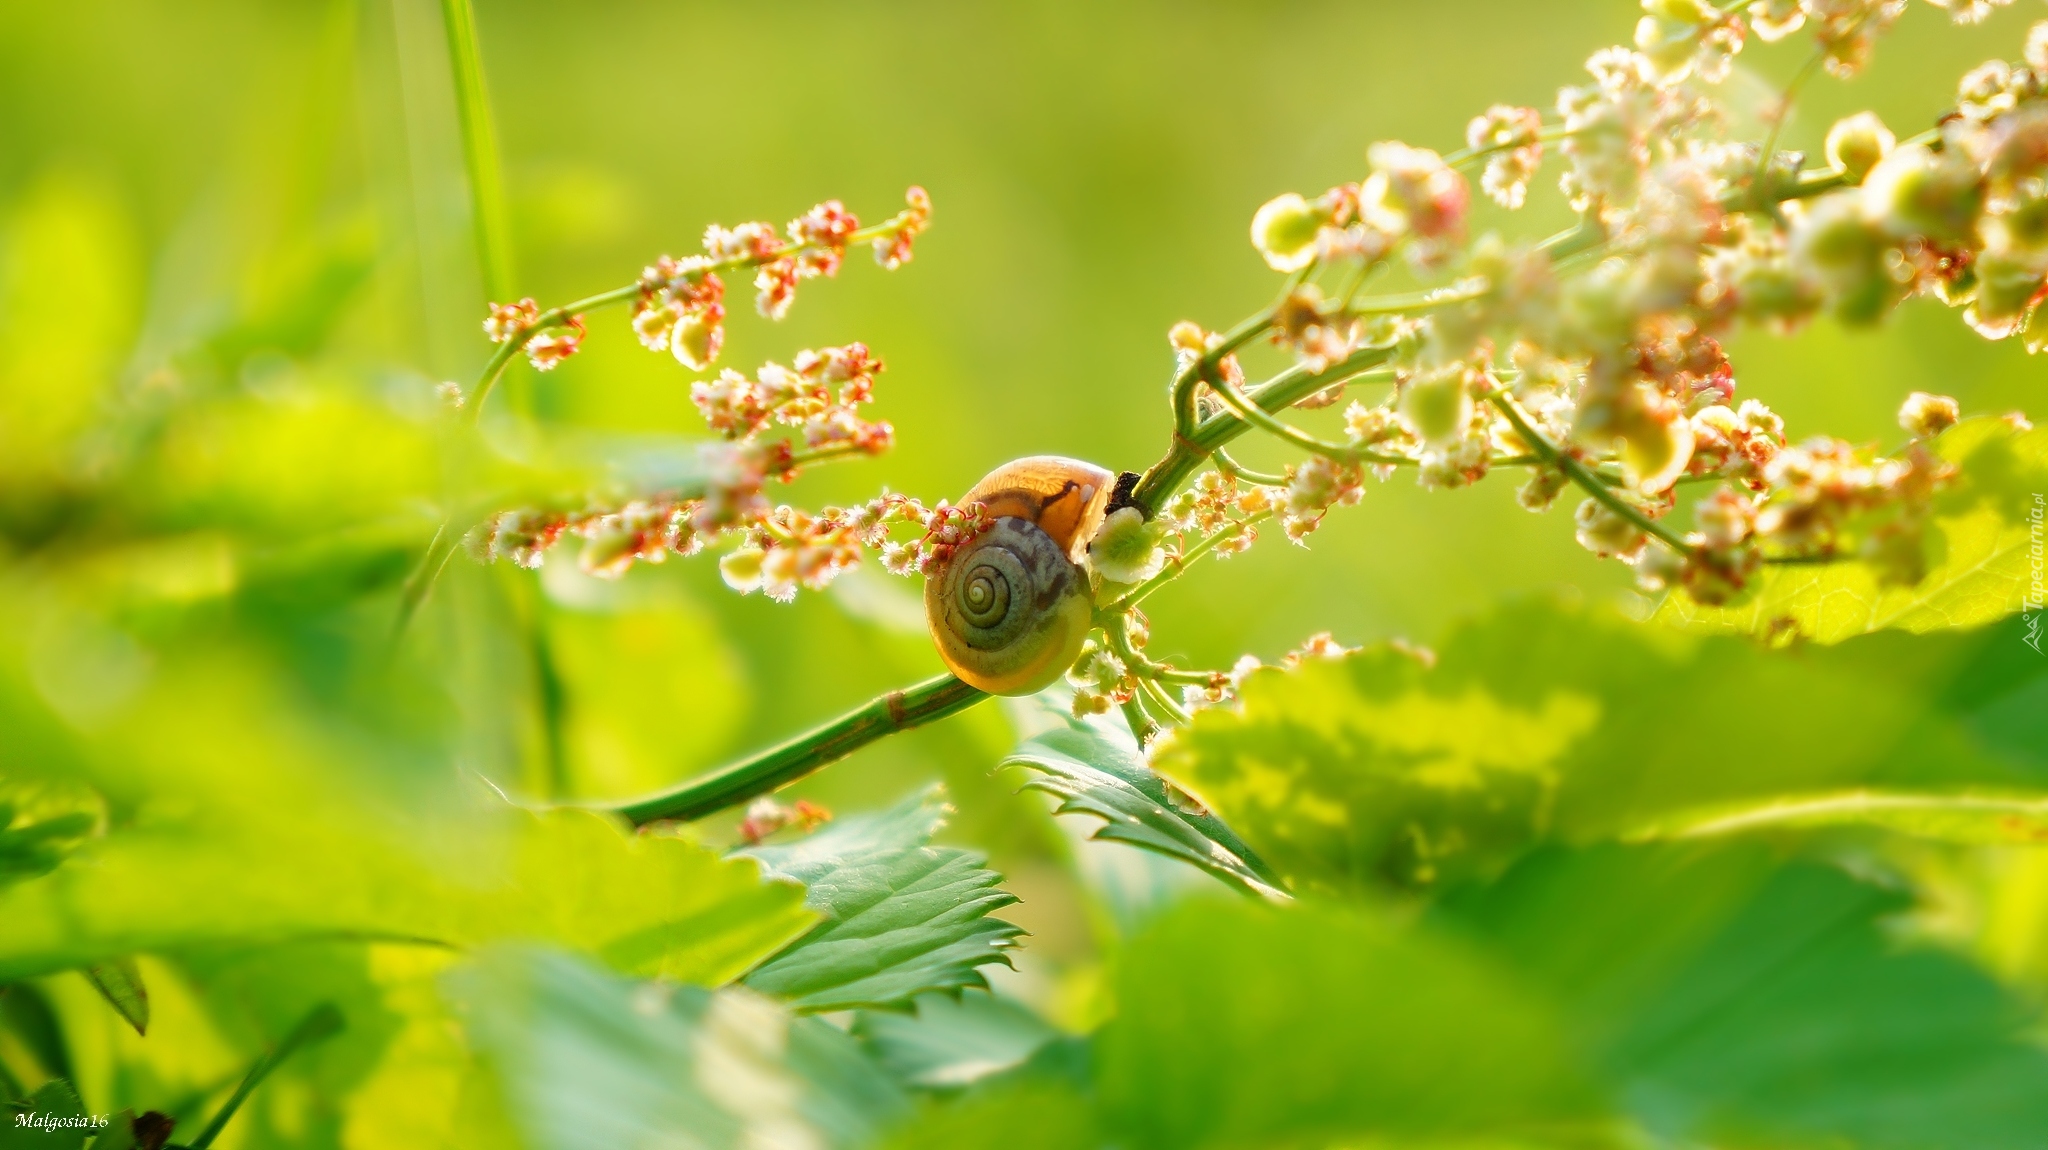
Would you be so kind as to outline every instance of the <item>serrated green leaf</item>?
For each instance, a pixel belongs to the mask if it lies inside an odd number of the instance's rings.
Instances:
[[[1018,900],[998,886],[1000,876],[982,866],[983,856],[962,849],[928,845],[947,812],[936,787],[882,813],[840,819],[794,844],[753,847],[736,853],[758,860],[767,874],[800,882],[809,889],[809,904],[825,921],[746,976],[746,985],[809,1011],[870,1007],[906,1007],[918,994],[987,986],[978,967],[1006,959],[1021,928],[987,915]]]
[[[68,1082],[60,1078],[49,1080],[23,1103],[9,1103],[0,1107],[0,1150],[81,1150],[87,1138],[100,1129],[85,1112],[77,1094]]]
[[[952,995],[932,994],[918,996],[911,1012],[863,1011],[857,1015],[851,1030],[878,1062],[903,1082],[925,1088],[958,1088],[1021,1063],[1058,1033],[1024,1006],[993,994],[970,991]]]
[[[784,1007],[744,988],[721,991],[621,979],[567,954],[500,947],[449,977],[447,984],[472,1042],[483,1053],[526,1146],[538,1150],[616,1150],[621,1147],[682,1146],[715,1149],[773,1146],[858,1146],[906,1107],[903,1093],[843,1032],[819,1020],[793,1015]]]
[[[1119,962],[1114,992],[1120,1013],[1098,1036],[1096,1082],[1104,1119],[1130,1147],[1351,1146],[1378,1136],[1403,1147],[1585,1126],[1590,1132],[1606,1113],[1598,1092],[1576,1061],[1562,1019],[1477,952],[1455,940],[1333,905],[1238,902],[1191,904],[1170,912],[1138,938]]]
[[[1941,553],[1925,580],[1912,587],[1879,587],[1873,568],[1853,561],[1825,566],[1781,566],[1765,571],[1758,591],[1750,600],[1729,608],[1705,607],[1678,593],[1668,597],[1655,618],[1692,631],[1762,635],[1779,620],[1792,620],[1801,635],[1824,644],[1891,627],[1912,632],[1975,626],[2004,618],[2024,608],[2031,585],[2030,526],[2038,499],[2048,492],[2048,427],[2021,432],[2002,419],[1969,420],[1947,431],[1936,443],[1939,456],[1961,467],[1962,483],[1937,499],[1936,534]]]
[[[132,957],[122,957],[84,968],[82,973],[124,1020],[132,1026],[139,1035],[146,1034],[150,1011],[147,991],[140,970]]]
[[[1003,760],[1038,772],[1025,788],[1043,791],[1061,800],[1056,813],[1091,814],[1105,821],[1094,837],[1128,844],[1186,862],[1245,892],[1270,897],[1285,897],[1277,876],[1221,819],[1173,800],[1164,783],[1129,746],[1093,726],[1076,722],[1030,739]]]
[[[1691,638],[1627,621],[1612,613],[1531,602],[1506,609],[1453,631],[1434,666],[1390,645],[1248,677],[1241,707],[1206,709],[1154,751],[1155,767],[1196,794],[1290,876],[1316,886],[1424,885],[1462,876],[1486,876],[1545,839],[1586,843],[1628,836],[1682,812],[1866,787],[1930,793],[1983,789],[2048,798],[2040,749],[1992,748],[1947,706],[1937,668],[1954,675],[1981,641],[1975,636],[1874,635],[1789,656],[1731,637]]]
[[[1488,946],[1529,985],[1548,991],[1572,1019],[1581,1046],[1599,1060],[1629,1109],[1661,1145],[1848,1145],[1871,1148],[1967,1147],[1996,1150],[2038,1147],[2048,1124],[2048,1052],[2026,1038],[2031,1012],[1961,958],[1929,946],[1903,945],[1885,922],[1908,905],[1897,889],[1862,883],[1833,868],[1783,860],[1765,850],[1724,844],[1548,851],[1526,861],[1491,888],[1457,896],[1438,914]]]

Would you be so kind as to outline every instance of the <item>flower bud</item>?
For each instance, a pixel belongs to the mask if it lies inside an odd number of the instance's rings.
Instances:
[[[1694,515],[1700,529],[1699,538],[1707,547],[1724,551],[1736,547],[1750,537],[1754,530],[1756,511],[1754,503],[1731,487],[1723,486],[1694,507]]]
[[[758,547],[749,546],[738,549],[721,558],[719,565],[721,577],[730,588],[744,594],[759,588],[763,583],[765,552]]]
[[[1601,557],[1631,558],[1644,546],[1647,536],[1640,528],[1596,499],[1589,498],[1582,502],[1575,514],[1576,538],[1581,546]]]
[[[1412,377],[1401,390],[1399,409],[1402,420],[1417,437],[1426,443],[1441,444],[1452,442],[1462,437],[1472,417],[1473,403],[1466,386],[1465,371],[1462,365],[1453,365]]]
[[[1832,167],[1841,172],[1853,183],[1860,183],[1894,148],[1896,141],[1894,136],[1874,113],[1866,111],[1837,121],[1826,136],[1825,154]]]
[[[635,532],[614,526],[601,531],[586,542],[578,556],[578,565],[584,573],[598,578],[615,579],[621,577],[632,567],[640,542],[640,536]]]
[[[2048,21],[2034,23],[2030,28],[2025,42],[2024,57],[2027,64],[2037,73],[2048,73]]]
[[[1528,480],[1517,490],[1517,500],[1520,506],[1533,513],[1540,513],[1548,510],[1569,483],[1568,477],[1560,470],[1548,466],[1535,469]]]
[[[1898,414],[1900,426],[1917,439],[1932,438],[1957,423],[1960,417],[1958,401],[1952,397],[1916,391],[1909,395]]]
[[[1136,507],[1123,507],[1108,516],[1087,547],[1090,562],[1104,580],[1116,583],[1141,583],[1159,573],[1164,563],[1164,553],[1160,543],[1162,533],[1155,523],[1148,522]]]
[[[1982,181],[1975,166],[1953,150],[1937,153],[1922,145],[1896,149],[1872,169],[1864,182],[1865,210],[1870,218],[1880,223],[1889,233],[1902,238],[1920,236],[1942,242],[1962,242],[1969,238],[1983,201]]]
[[[1965,312],[1966,321],[1985,338],[2003,339],[2017,331],[2043,286],[2043,273],[2038,264],[2017,259],[2005,252],[1988,251],[1972,267],[1976,283],[1973,297]]]
[[[671,336],[671,352],[683,366],[694,371],[705,371],[716,361],[723,342],[723,328],[717,317],[694,311],[675,323]]]
[[[1877,321],[1905,294],[1905,288],[1890,275],[1884,258],[1891,245],[1885,235],[1866,218],[1854,196],[1837,196],[1820,200],[1793,231],[1790,248],[1795,267],[1818,282],[1837,316],[1843,323],[1868,325]]]
[[[1635,30],[1634,45],[1643,57],[1648,60],[1661,79],[1668,81],[1680,79],[1688,72],[1701,30],[1700,25],[1690,21],[1649,13],[1639,20]]]
[[[2006,252],[2040,266],[2048,266],[2048,190],[2029,180],[2019,196],[1982,220],[1980,228],[1987,247]]]
[[[1317,234],[1325,221],[1322,215],[1299,194],[1290,192],[1270,200],[1256,212],[1251,225],[1251,238],[1254,246],[1272,269],[1285,272],[1296,271],[1308,265],[1315,258]]]
[[[1630,483],[1643,492],[1654,493],[1666,490],[1686,469],[1691,459],[1695,439],[1691,424],[1677,404],[1650,385],[1636,384],[1619,425],[1622,462]]]
[[[1684,572],[1685,560],[1680,554],[1661,542],[1652,542],[1647,545],[1633,563],[1638,588],[1646,594],[1661,593],[1679,582]]]

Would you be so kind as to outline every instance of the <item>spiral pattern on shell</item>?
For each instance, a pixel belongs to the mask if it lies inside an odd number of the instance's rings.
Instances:
[[[1078,561],[1103,518],[1113,476],[1097,466],[1065,457],[1039,456],[1011,461],[984,478],[960,502],[979,504],[995,520],[988,530],[959,546],[940,569],[931,573],[925,585],[926,621],[940,655],[957,676],[981,690],[1002,695],[1027,695],[1050,685],[1076,660],[1093,622],[1091,579]]]
[[[1030,694],[1050,684],[1075,660],[1091,623],[1092,607],[1085,575],[1053,538],[1027,519],[1003,517],[984,533],[962,546],[926,586],[926,609],[935,640],[951,669],[972,685],[995,694]]]

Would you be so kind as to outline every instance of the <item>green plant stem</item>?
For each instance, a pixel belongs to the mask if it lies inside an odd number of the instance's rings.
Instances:
[[[690,821],[788,785],[876,740],[953,715],[991,697],[949,674],[877,698],[825,724],[780,745],[725,766],[666,791],[639,799],[604,807],[638,826],[661,820]]]
[[[641,293],[638,283],[601,293],[544,311],[533,325],[497,346],[487,363],[477,383],[466,397],[469,421],[474,424],[479,421],[485,400],[510,363],[532,339],[547,329],[566,325],[572,316],[630,301]]]
[[[207,1150],[253,1091],[277,1067],[301,1047],[331,1036],[342,1028],[343,1018],[332,1004],[322,1003],[301,1020],[274,1049],[257,1059],[229,1099],[189,1145],[190,1150]]]
[[[1241,464],[1220,447],[1211,453],[1219,469],[1236,479],[1251,484],[1265,486],[1282,486],[1288,481],[1284,474],[1262,472],[1251,469]]]
[[[1452,167],[1463,167],[1501,153],[1516,150],[1527,145],[1520,143],[1492,144],[1477,148],[1469,147],[1446,154],[1442,158],[1443,163]],[[1578,131],[1567,129],[1561,125],[1542,127],[1531,142],[1539,145],[1560,142],[1578,135]]]
[[[1140,748],[1144,748],[1158,733],[1160,728],[1133,698],[1118,705]]]
[[[1570,479],[1597,501],[1644,532],[1662,541],[1681,553],[1689,553],[1693,548],[1681,536],[1616,495],[1599,474],[1570,454],[1550,443],[1528,420],[1511,397],[1502,391],[1497,391],[1488,398],[1500,410],[1517,432],[1545,462],[1557,467]]]
[[[1247,423],[1311,453],[1345,463],[1399,464],[1415,462],[1404,457],[1389,455],[1365,448],[1321,440],[1282,421],[1263,410],[1228,381],[1219,376],[1208,381],[1211,389],[1231,412]]]
[[[1223,412],[1198,423],[1190,434],[1178,434],[1165,457],[1146,471],[1132,492],[1131,501],[1150,517],[1186,482],[1204,458],[1250,429],[1251,425],[1231,414]],[[1348,380],[1382,364],[1393,356],[1392,348],[1362,348],[1318,373],[1299,365],[1277,375],[1251,393],[1248,398],[1266,412],[1282,410],[1312,394]]]
[[[493,300],[510,299],[514,279],[499,156],[483,72],[474,13],[470,0],[443,0],[442,7],[471,201],[472,218],[486,293]]]

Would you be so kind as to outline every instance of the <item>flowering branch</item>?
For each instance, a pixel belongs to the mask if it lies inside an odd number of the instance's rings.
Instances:
[[[928,226],[932,203],[922,188],[912,187],[907,208],[881,223],[864,228],[836,201],[827,201],[788,225],[789,243],[782,242],[766,224],[744,224],[730,232],[713,225],[706,237],[707,256],[678,261],[665,257],[645,272],[640,281],[543,311],[530,299],[493,307],[484,329],[498,345],[466,399],[472,424],[479,419],[484,401],[513,358],[525,351],[537,370],[548,371],[581,347],[584,313],[637,300],[636,330],[650,347],[668,348],[687,366],[702,370],[715,360],[722,341],[723,284],[716,273],[757,269],[758,308],[772,319],[786,313],[798,278],[836,274],[848,246],[872,242],[878,262],[893,269],[909,258],[911,240]]]

